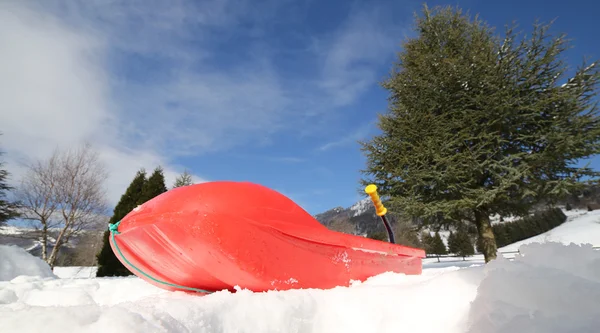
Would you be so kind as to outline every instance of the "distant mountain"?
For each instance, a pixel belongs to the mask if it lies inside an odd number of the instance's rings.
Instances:
[[[385,228],[379,217],[376,214],[375,208],[370,198],[366,198],[357,202],[353,205],[347,208],[339,207],[334,208],[314,216],[317,220],[329,228],[335,223],[351,224],[354,229],[353,234],[362,235],[364,236],[376,233],[385,232]]]

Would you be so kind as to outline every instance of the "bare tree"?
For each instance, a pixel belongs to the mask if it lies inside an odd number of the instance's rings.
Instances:
[[[77,148],[63,151],[55,150],[51,157],[45,160],[39,160],[26,166],[27,170],[17,191],[18,196],[22,204],[22,213],[25,218],[34,222],[35,227],[39,230],[39,237],[42,249],[41,256],[49,265],[53,267],[61,247],[69,242],[70,238],[81,230],[93,227],[106,217],[106,194],[103,184],[108,175],[103,165],[99,162],[97,154],[88,143]],[[49,255],[47,249],[53,244]]]

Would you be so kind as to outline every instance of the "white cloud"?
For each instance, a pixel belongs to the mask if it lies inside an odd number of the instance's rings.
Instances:
[[[267,58],[249,55],[231,66],[216,69],[212,67],[221,55],[213,50],[213,46],[232,36],[234,29],[247,22],[265,20],[271,17],[280,2],[258,4],[248,1],[181,1],[165,2],[152,0],[144,1],[110,1],[93,0],[84,2],[57,1],[51,4],[44,3],[45,9],[58,15],[73,28],[101,37],[105,41],[108,54],[105,70],[111,71],[110,82],[112,97],[116,104],[114,111],[119,121],[117,135],[139,149],[152,149],[164,156],[172,157],[221,150],[240,144],[247,144],[251,136],[252,142],[267,143],[271,134],[281,129],[286,115],[293,114],[285,107],[289,100]],[[243,28],[235,31],[237,39],[247,33]],[[123,71],[138,71],[134,75],[122,74]]]
[[[254,138],[254,142],[266,142],[271,134],[281,129],[286,111],[287,100],[274,75],[267,71],[256,70],[248,74],[240,70],[237,74],[227,75],[208,71],[198,74],[180,74],[174,80],[152,85],[128,86],[126,108],[129,111],[121,116],[135,127],[135,132],[129,132],[146,146],[158,148],[162,151],[180,155],[222,150],[240,144],[248,144],[248,138]]]
[[[392,16],[390,11],[378,6],[373,6],[368,8],[358,7],[353,8],[349,17],[331,37],[317,42],[316,48],[322,59],[322,80],[320,86],[328,92],[334,105],[339,106],[349,105],[355,101],[369,88],[382,78],[375,76],[381,66],[388,64],[396,51],[400,37],[405,31],[403,27],[392,21],[398,17]]]
[[[3,47],[0,58],[0,130],[3,134],[0,139],[14,183],[22,173],[19,163],[29,159],[47,157],[55,147],[65,147],[85,141],[93,142],[111,173],[107,183],[110,200],[114,205],[140,166],[150,170],[160,164],[165,168],[168,187],[181,169],[171,165],[162,157],[152,150],[132,150],[127,142],[120,139],[118,124],[120,115],[114,112],[115,108],[109,95],[109,80],[103,67],[103,57],[107,47],[105,41],[90,34],[74,31],[55,18],[18,4],[5,2],[0,5],[0,43]]]
[[[111,121],[111,116],[108,111],[106,82],[95,55],[102,52],[103,46],[99,40],[71,32],[63,27],[55,19],[6,3],[0,6],[0,43],[3,47],[0,56],[0,102],[2,106],[1,121],[3,131],[10,149],[19,152],[32,152],[38,154],[51,150],[55,144],[64,145],[82,139],[88,139],[98,134],[99,125]]]
[[[317,150],[322,151],[327,151],[339,147],[352,144],[356,144],[358,140],[364,139],[370,132],[373,128],[375,123],[373,122],[369,122],[362,126],[361,126],[353,131],[351,131],[346,135],[340,137],[333,141],[328,142],[318,147]]]
[[[18,160],[48,156],[56,146],[65,147],[85,140],[91,142],[100,152],[112,175],[107,181],[111,202],[116,202],[139,168],[144,167],[149,172],[157,165],[163,165],[169,186],[183,167],[174,164],[178,156],[217,151],[241,145],[267,144],[277,132],[300,133],[318,127],[319,117],[335,107],[350,104],[375,81],[375,72],[395,46],[396,31],[390,20],[378,10],[355,10],[346,23],[332,36],[321,40],[316,56],[323,62],[318,75],[297,80],[278,72],[268,51],[262,51],[253,44],[249,46],[245,57],[227,66],[213,67],[221,55],[212,48],[234,36],[241,40],[265,33],[270,21],[279,19],[278,10],[288,5],[278,0],[258,4],[252,1],[165,1],[151,0],[116,1],[96,0],[78,1],[4,1],[0,3],[0,116],[1,148],[5,151],[9,169],[16,179],[20,174]],[[301,66],[306,63],[297,55]]]

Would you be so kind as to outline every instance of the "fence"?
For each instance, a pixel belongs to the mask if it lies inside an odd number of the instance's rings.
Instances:
[[[427,254],[426,257],[429,258],[464,258],[461,256],[453,254],[439,255],[431,254]],[[508,255],[515,255],[521,253],[519,252],[521,251],[518,250],[514,251],[498,251],[497,253],[502,255],[505,257]],[[598,251],[600,251],[600,246],[593,246],[592,249]],[[484,255],[483,254],[478,252],[473,255],[474,256],[480,255]],[[472,257],[472,256],[468,256],[468,257]]]

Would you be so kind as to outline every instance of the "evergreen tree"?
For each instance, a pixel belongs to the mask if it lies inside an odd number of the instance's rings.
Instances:
[[[435,232],[434,236],[432,239],[432,251],[431,253],[439,255],[443,255],[447,254],[447,250],[446,246],[440,236],[439,232]]]
[[[454,247],[452,252],[459,256],[463,257],[474,255],[475,250],[473,244],[472,240],[470,236],[467,231],[461,228],[457,230],[457,231],[454,235]]]
[[[137,173],[127,189],[118,202],[113,211],[113,215],[109,221],[110,225],[119,221],[136,207],[142,194],[143,189],[146,183],[146,173],[144,169],[140,169]],[[98,262],[98,269],[96,275],[97,277],[108,276],[126,276],[132,274],[118,259],[110,247],[109,239],[110,233],[109,231],[105,231],[103,238],[103,245],[97,256]]]
[[[6,224],[6,221],[19,217],[18,208],[17,203],[7,200],[7,193],[14,188],[8,185],[7,181],[9,174],[7,170],[3,168],[4,164],[1,160],[0,163],[0,225]],[[2,153],[0,151],[0,156]]]
[[[167,191],[163,170],[160,166],[155,169],[151,175],[145,183],[140,196],[138,199],[137,204],[140,205]]]
[[[367,157],[367,167],[363,172],[373,179],[364,179],[362,184],[375,183],[383,196],[390,197],[389,206],[435,225],[442,221],[471,221],[476,227],[486,263],[495,258],[497,248],[490,222],[490,215],[524,215],[540,200],[562,195],[581,187],[580,177],[596,178],[600,173],[589,168],[576,168],[576,161],[600,153],[600,127],[597,107],[592,101],[600,77],[596,63],[579,68],[563,85],[560,81],[569,70],[560,57],[567,46],[565,38],[548,36],[548,26],[534,25],[532,36],[519,42],[512,28],[508,28],[504,39],[494,36],[491,29],[477,18],[472,20],[460,11],[449,8],[437,8],[432,11],[426,7],[416,22],[417,37],[406,42],[390,77],[382,86],[390,92],[389,112],[379,117],[379,126],[383,133],[361,146]]]
[[[422,244],[427,254],[430,254],[432,241],[432,237],[429,232],[422,232],[421,234],[420,241]]]
[[[432,236],[427,232],[422,233],[422,240],[423,246],[427,254],[431,254],[437,256],[439,263],[439,255],[447,254],[447,249],[440,236],[439,232],[435,232],[434,236]]]
[[[458,252],[458,248],[456,238],[456,233],[451,231],[449,235],[447,240],[448,244],[448,252],[454,254],[455,254]]]
[[[177,177],[173,185],[173,189],[178,187],[192,185],[193,183],[192,175],[186,170],[182,173],[182,174]]]

